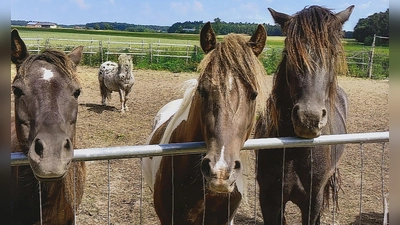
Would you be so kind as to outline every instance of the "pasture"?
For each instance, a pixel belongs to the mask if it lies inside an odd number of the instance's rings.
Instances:
[[[84,51],[85,55],[82,65],[97,66],[107,60],[117,60],[117,56],[113,54],[130,52],[136,54],[133,60],[137,68],[157,70],[166,70],[174,72],[181,72],[196,71],[198,62],[202,59],[203,55],[200,49],[198,49],[199,43],[198,35],[192,34],[146,33],[140,32],[107,31],[95,30],[55,29],[36,29],[20,27],[16,27],[19,31],[21,36],[28,45],[30,50],[36,51],[41,50],[47,47],[57,48],[65,51],[70,51],[74,46],[81,45],[85,46]],[[343,43],[349,65],[348,75],[355,77],[367,77],[368,61],[371,47],[357,42],[353,39],[342,39]],[[269,74],[274,72],[281,57],[281,52],[285,37],[279,36],[268,36],[266,46],[260,59]],[[389,67],[389,47],[376,46],[374,55],[372,75],[373,79],[380,79],[389,77],[388,69]],[[219,40],[223,38],[222,34],[217,36]],[[180,55],[177,57],[167,57],[171,55]],[[160,55],[155,57],[152,55]]]
[[[85,30],[65,29],[36,29],[20,27],[13,27],[19,30],[20,33],[23,38],[39,38],[46,39],[50,38],[59,39],[68,38],[66,39],[95,40],[100,40],[104,42],[108,41],[110,39],[116,42],[140,42],[153,43],[161,40],[162,43],[179,44],[199,45],[198,34],[182,34],[160,33],[127,32],[125,31]],[[357,51],[369,51],[371,46],[365,46],[361,43],[358,42],[353,39],[343,39],[343,43],[346,51],[352,52]],[[268,36],[266,47],[269,48],[282,48],[285,37],[281,36]],[[377,47],[375,51],[380,54],[389,54],[389,47]],[[223,35],[218,35],[219,40],[223,39]]]
[[[195,73],[173,73],[164,71],[134,70],[135,82],[129,101],[130,111],[122,115],[119,111],[120,104],[117,92],[112,94],[113,98],[106,107],[101,106],[101,100],[96,67],[79,66],[78,71],[82,86],[82,91],[79,101],[76,144],[76,149],[115,146],[143,145],[151,131],[153,119],[157,111],[166,103],[183,96],[179,86],[183,81],[199,76]],[[155,213],[150,190],[141,178],[140,159],[123,159],[106,161],[93,161],[87,163],[87,179],[83,199],[77,215],[77,224],[107,224],[108,218],[108,198],[110,203],[110,224],[159,224]],[[388,144],[386,144],[386,150],[382,153],[382,144],[368,144],[362,145],[362,156],[360,145],[353,144],[347,146],[341,162],[339,166],[342,178],[342,190],[339,194],[339,205],[340,209],[335,215],[336,224],[359,224],[359,218],[362,217],[362,224],[382,224],[382,201],[381,194],[382,183],[381,171],[383,172],[384,192],[388,194],[389,171]],[[339,83],[349,95],[348,133],[389,131],[388,101],[389,85],[388,81],[382,80],[370,80],[347,77],[339,77]],[[238,211],[234,224],[262,224],[258,201],[256,198],[254,173],[250,170],[247,177],[249,184],[247,202],[243,202]],[[299,221],[299,214],[293,206],[287,206],[290,210],[287,216],[289,224]],[[323,224],[332,224],[332,212],[328,210],[324,213]],[[360,190],[362,186],[362,205],[360,206]],[[15,74],[15,68],[12,66],[12,78]],[[269,84],[271,84],[272,76],[268,76]],[[384,163],[380,164],[383,157]],[[361,155],[363,160],[361,165]]]

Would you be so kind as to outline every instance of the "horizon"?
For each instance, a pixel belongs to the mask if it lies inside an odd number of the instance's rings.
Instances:
[[[295,1],[290,1],[290,4],[281,4],[281,2],[276,0],[254,0],[250,1],[238,0],[233,0],[228,3],[225,1],[197,0],[191,1],[163,1],[149,0],[145,2],[137,3],[133,1],[115,0],[105,0],[101,1],[91,0],[71,0],[61,3],[54,0],[33,0],[28,2],[20,0],[11,0],[11,20],[35,21],[40,22],[51,22],[56,24],[69,26],[74,25],[82,25],[99,22],[122,23],[151,26],[171,26],[175,23],[180,22],[193,21],[213,22],[215,18],[220,18],[223,22],[244,23],[254,23],[276,25],[267,8],[272,8],[277,11],[292,15],[307,6],[314,5],[319,5],[331,9],[336,13],[345,9],[351,5],[355,5],[355,9],[347,22],[343,25],[343,30],[350,31],[354,31],[355,26],[361,18],[366,18],[374,13],[385,12],[389,7],[389,0],[355,0],[350,3],[346,0],[329,1],[325,0],[315,0],[307,1],[303,0]],[[59,9],[59,13],[54,13],[54,10],[48,10],[54,8]]]

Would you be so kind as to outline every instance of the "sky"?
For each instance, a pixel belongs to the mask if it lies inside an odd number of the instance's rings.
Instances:
[[[235,22],[264,23],[275,24],[268,10],[268,8],[291,15],[310,5],[319,5],[331,9],[335,12],[339,12],[345,9],[351,5],[355,5],[353,12],[348,21],[344,24],[343,29],[347,31],[352,31],[360,18],[366,18],[374,13],[383,12],[389,7],[389,0],[285,0],[225,0],[221,1],[213,0],[192,0],[188,1],[178,0],[90,0],[11,0],[11,20],[18,20],[36,21],[45,22],[53,22],[59,24],[71,25],[76,24],[84,24],[92,22],[117,22],[142,25],[155,25],[170,26],[176,22],[195,21],[212,22],[217,17],[226,22]]]

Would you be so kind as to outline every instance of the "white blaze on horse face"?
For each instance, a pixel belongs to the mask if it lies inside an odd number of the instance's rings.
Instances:
[[[229,79],[228,77],[229,84],[228,88],[229,86],[229,90],[230,92],[233,88],[233,83],[234,79],[232,75],[233,74],[229,74]]]
[[[54,76],[54,73],[50,70],[43,68],[42,69],[43,73],[42,78],[43,79],[48,81],[49,80]]]
[[[220,158],[219,159],[215,165],[215,170],[218,171],[225,170],[228,166],[227,162],[225,161],[224,156],[225,146],[223,146],[221,150]]]

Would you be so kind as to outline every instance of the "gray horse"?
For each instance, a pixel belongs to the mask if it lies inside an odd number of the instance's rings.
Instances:
[[[102,97],[102,105],[106,106],[106,98],[111,100],[111,95],[112,91],[118,91],[120,96],[121,108],[121,112],[129,111],[128,107],[126,103],[128,99],[128,95],[131,91],[132,87],[134,83],[134,76],[132,71],[133,67],[132,59],[130,55],[125,54],[121,54],[118,58],[118,64],[114,62],[108,61],[105,62],[100,66],[98,74],[101,95]]]

